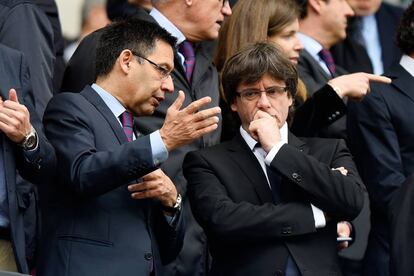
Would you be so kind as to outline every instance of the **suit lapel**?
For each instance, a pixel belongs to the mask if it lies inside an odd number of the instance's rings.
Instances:
[[[250,149],[244,140],[239,132],[234,139],[230,143],[228,147],[229,156],[239,167],[241,173],[245,175],[254,188],[259,198],[262,203],[269,202],[273,202],[272,196],[267,180],[263,171],[256,157]]]
[[[392,81],[391,85],[395,86],[399,91],[407,96],[413,101],[414,101],[414,94],[413,90],[414,82],[414,77],[409,74],[402,66],[398,64],[398,65],[391,67],[389,71],[384,74],[392,79]]]
[[[116,117],[114,116],[112,112],[109,108],[101,98],[90,86],[86,86],[80,94],[86,98],[101,114],[106,120],[116,136],[120,144],[122,144],[128,142],[128,141],[124,132]]]
[[[325,81],[327,81],[331,79],[332,77],[326,73],[320,65],[311,55],[307,50],[303,49],[301,52],[300,56],[304,59],[303,60],[307,62],[311,68],[318,72],[314,72],[319,74],[318,78],[322,78]],[[307,67],[309,66],[304,66]]]

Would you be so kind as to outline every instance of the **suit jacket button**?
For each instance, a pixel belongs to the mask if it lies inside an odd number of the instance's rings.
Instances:
[[[145,253],[144,256],[145,260],[150,261],[152,260],[152,254],[150,253]]]
[[[301,180],[301,176],[297,173],[292,173],[292,178],[298,182],[302,181]]]
[[[280,270],[276,270],[274,275],[277,276],[283,276],[286,274],[284,272]]]

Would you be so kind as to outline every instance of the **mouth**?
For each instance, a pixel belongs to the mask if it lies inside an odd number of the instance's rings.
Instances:
[[[153,102],[152,104],[156,109],[164,99],[165,98],[159,97],[154,96],[153,98]]]
[[[291,57],[289,58],[292,63],[297,64],[298,62],[299,57]]]

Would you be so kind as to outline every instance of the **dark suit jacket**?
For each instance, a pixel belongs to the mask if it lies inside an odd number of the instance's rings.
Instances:
[[[402,17],[403,11],[401,7],[394,6],[383,1],[379,9],[375,14],[378,29],[379,37],[382,53],[381,53],[384,69],[385,70],[394,64],[399,62],[402,54],[395,41],[396,33],[398,26]],[[359,18],[350,18],[347,30],[347,36],[345,40],[333,46],[331,50],[336,64],[344,68],[349,72],[365,72],[372,73],[373,71],[372,65],[367,52],[364,46],[357,42],[354,33],[359,32],[361,27],[358,23]]]
[[[216,131],[199,139],[190,144],[179,148],[169,153],[169,159],[160,166],[177,186],[178,190],[184,197],[184,206],[187,226],[184,247],[176,261],[167,271],[163,271],[163,275],[204,275],[209,262],[205,245],[207,241],[200,227],[193,218],[186,197],[186,181],[182,173],[182,164],[184,157],[187,152],[210,146],[219,142],[221,130]],[[167,109],[176,98],[179,90],[183,90],[185,94],[185,100],[182,106],[186,106],[192,102],[205,96],[210,96],[212,100],[208,107],[218,106],[219,96],[218,84],[219,80],[216,69],[212,63],[211,58],[214,44],[210,42],[203,42],[195,46],[196,61],[191,84],[187,81],[182,65],[176,52],[174,58],[175,68],[172,74],[174,82],[175,92],[171,94],[166,94],[166,98],[151,117],[141,117],[135,121],[137,130],[145,135],[161,128],[164,121]],[[86,84],[91,84],[94,80],[95,56],[91,55],[95,50],[101,32],[97,31],[83,39],[70,61],[66,70],[62,90],[79,91]],[[137,9],[136,18],[153,22],[155,21],[144,9]]]
[[[53,93],[53,87],[52,82],[55,62],[54,42],[53,29],[45,13],[37,7],[35,1],[17,0],[0,0],[0,43],[25,53],[32,77],[31,78],[32,85],[35,98],[35,109],[41,118],[45,108]]]
[[[332,77],[325,72],[321,67],[317,61],[311,56],[309,52],[304,49],[301,52],[300,57],[298,63],[298,70],[299,76],[305,84],[306,87],[310,96],[313,96],[313,94],[324,86]],[[329,112],[328,121],[332,122],[328,126],[321,129],[315,135],[320,137],[335,138],[346,138],[346,118],[343,106],[331,100],[328,106],[334,106],[338,109],[334,112]],[[337,66],[336,71],[336,77],[347,73],[345,70]]]
[[[387,218],[390,202],[397,191],[403,184],[408,176],[414,173],[414,129],[412,125],[411,115],[414,115],[414,95],[413,90],[414,78],[399,65],[390,68],[384,75],[394,79],[390,85],[380,84],[371,85],[372,92],[361,103],[349,105],[348,131],[349,135],[349,144],[355,157],[359,170],[370,195],[373,222],[376,226],[376,231],[380,229],[388,233],[389,222]]]
[[[54,149],[47,141],[43,134],[41,122],[34,109],[33,104],[33,94],[31,89],[30,78],[28,67],[23,57],[22,53],[0,44],[0,95],[4,100],[9,98],[9,89],[15,88],[20,102],[26,106],[30,113],[31,123],[37,131],[39,139],[38,149],[32,155],[28,156],[15,144],[8,139],[4,134],[0,132],[0,141],[3,150],[0,154],[4,156],[5,174],[7,185],[7,192],[11,233],[18,270],[24,273],[29,273],[28,262],[32,261],[36,250],[36,240],[38,233],[38,229],[36,196],[33,184],[23,180],[20,176],[35,183],[45,184],[46,178],[50,176],[55,164],[55,160]]]
[[[413,238],[414,232],[414,218],[413,214],[414,206],[414,174],[411,174],[396,192],[392,199],[390,207],[391,249],[390,271],[390,275],[399,276],[412,275],[414,268],[413,258],[414,246],[414,242]]]
[[[341,275],[338,265],[336,242],[336,222],[343,219],[350,220],[357,216],[363,205],[362,184],[350,155],[343,141],[312,138],[301,140],[290,134],[289,145],[284,145],[276,155],[270,166],[282,176],[282,202],[276,205],[272,201],[271,191],[260,164],[239,133],[233,140],[208,149],[189,153],[184,161],[184,171],[189,184],[188,191],[194,215],[204,229],[209,239],[213,261],[211,275],[274,275],[284,270],[288,249],[303,275]],[[325,228],[316,230],[310,202],[332,216]],[[343,166],[348,169],[348,176],[344,176],[330,168]]]
[[[128,184],[135,181],[145,174],[156,169],[153,163],[149,136],[144,136],[132,142],[128,142],[121,126],[110,110],[99,96],[91,87],[87,86],[81,93],[66,93],[58,95],[51,100],[45,113],[44,122],[47,136],[55,147],[59,164],[59,175],[55,185],[40,189],[44,222],[41,260],[38,269],[39,275],[149,275],[153,263],[157,274],[161,263],[171,262],[181,249],[183,240],[182,223],[182,215],[176,225],[169,225],[162,212],[160,204],[152,200],[133,200],[127,188]]]

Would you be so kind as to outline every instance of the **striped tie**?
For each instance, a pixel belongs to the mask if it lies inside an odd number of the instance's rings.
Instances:
[[[188,41],[185,41],[180,44],[179,48],[179,52],[183,55],[185,59],[184,64],[185,67],[187,80],[191,83],[193,70],[194,70],[195,62],[195,56],[194,49],[192,43]]]
[[[120,117],[122,126],[125,134],[129,143],[130,142],[133,140],[133,116],[130,112],[126,111],[123,113],[122,113]]]
[[[318,54],[323,61],[324,61],[328,68],[329,72],[330,72],[332,77],[336,75],[336,68],[332,55],[330,51],[326,49],[322,49]]]

